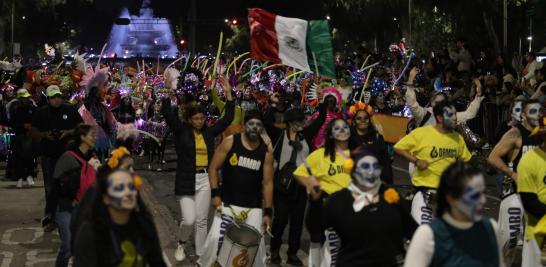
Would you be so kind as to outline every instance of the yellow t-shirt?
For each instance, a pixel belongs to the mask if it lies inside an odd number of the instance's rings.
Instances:
[[[518,165],[517,171],[518,179],[516,180],[518,192],[533,193],[537,195],[539,201],[546,204],[546,152],[540,148],[534,148],[523,155]],[[526,240],[533,238],[533,229],[540,218],[537,218],[527,213],[526,214],[527,219],[526,222],[526,230],[525,236]]]
[[[196,167],[207,167],[208,165],[208,157],[207,148],[203,135],[194,133],[195,138],[196,156]]]
[[[446,134],[441,133],[433,126],[426,126],[415,129],[396,143],[393,148],[408,151],[418,159],[428,161],[428,168],[422,171],[416,168],[413,174],[412,181],[414,186],[419,187],[438,188],[441,174],[448,166],[458,160],[467,161],[471,159],[471,154],[467,148],[463,138],[458,132],[453,132]]]
[[[350,184],[351,180],[350,174],[345,174],[343,168],[346,158],[336,151],[335,162],[331,162],[330,156],[324,156],[324,148],[320,148],[309,154],[306,161],[310,168],[312,173],[317,179],[319,182],[321,189],[328,194],[332,194],[346,187]],[[306,177],[309,176],[305,164],[301,164],[294,172],[294,175]],[[345,155],[350,155],[350,150],[344,150]]]

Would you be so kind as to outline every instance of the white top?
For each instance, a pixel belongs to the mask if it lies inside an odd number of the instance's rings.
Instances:
[[[414,234],[407,252],[405,260],[404,267],[424,267],[429,266],[434,254],[434,235],[432,229],[427,223],[419,227]],[[473,226],[473,222],[461,222],[454,219],[449,213],[445,213],[442,217],[445,221],[445,222],[454,227],[462,230],[469,229]],[[502,244],[500,244],[500,238],[499,227],[495,220],[491,219],[491,223],[495,233],[498,246],[498,250],[500,267],[505,267],[502,255]]]

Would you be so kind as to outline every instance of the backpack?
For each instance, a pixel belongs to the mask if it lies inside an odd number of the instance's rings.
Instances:
[[[88,188],[92,187],[95,184],[96,180],[96,172],[92,166],[86,161],[74,152],[70,151],[69,151],[72,155],[74,157],[82,164],[82,168],[80,174],[80,181],[78,190],[76,194],[76,199],[79,203],[80,202]]]

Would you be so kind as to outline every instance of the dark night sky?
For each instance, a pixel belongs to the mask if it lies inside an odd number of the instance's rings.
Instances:
[[[245,19],[246,24],[247,8],[252,7],[260,7],[280,15],[305,19],[323,19],[325,15],[322,2],[328,0],[197,0],[197,32],[198,46],[204,46],[217,42],[218,33],[223,30],[226,33],[230,33],[223,22],[225,18],[234,18]],[[95,12],[91,12],[85,20],[84,32],[87,33],[82,37],[82,42],[94,46],[99,46],[107,37],[114,19],[119,15],[119,10],[124,6],[128,6],[134,13],[141,6],[142,0],[95,0],[93,8]],[[182,16],[182,22],[185,22],[188,12],[189,4],[189,0],[152,0],[152,6],[157,16],[171,18],[173,24],[180,25],[180,16]],[[187,35],[187,31],[183,28],[183,35]]]

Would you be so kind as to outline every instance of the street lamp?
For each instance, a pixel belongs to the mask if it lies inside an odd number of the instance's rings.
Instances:
[[[327,20],[331,20],[331,18],[328,14],[326,17]]]
[[[532,42],[533,38],[532,36],[528,36],[527,39],[529,42],[529,46],[528,51],[531,52],[532,50]]]

